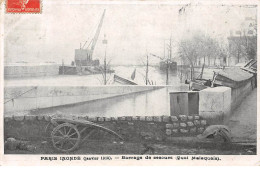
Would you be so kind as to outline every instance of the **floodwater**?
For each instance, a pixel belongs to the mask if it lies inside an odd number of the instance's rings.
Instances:
[[[126,78],[130,80],[130,78],[136,68],[135,78],[133,81],[141,85],[145,85],[145,79],[146,67],[144,66],[114,66],[113,69],[115,70],[116,74]],[[150,84],[162,85],[166,85],[166,79],[167,79],[165,70],[159,70],[161,69],[157,66],[150,66],[148,69],[148,78],[150,82]],[[174,86],[178,86],[186,80],[184,79],[188,79],[190,75],[190,73],[189,69],[186,69],[181,72],[180,70],[176,71],[169,71],[168,76],[168,85]],[[203,72],[203,78],[208,79],[212,79],[213,77],[213,71],[218,71],[221,69],[211,69],[205,68]],[[197,77],[201,72],[201,68],[195,68],[195,76]]]
[[[5,79],[5,86],[65,86],[63,85],[70,86],[99,86],[104,84],[103,76],[100,74],[95,74],[93,75],[61,75],[53,76],[33,77],[13,78],[9,79]],[[136,69],[135,77],[133,81],[140,85],[145,85],[145,78],[146,66],[113,66],[112,69],[115,70],[115,74],[125,78],[130,79],[135,69]],[[166,75],[165,71],[160,70],[159,67],[150,66],[148,70],[148,78],[151,85],[166,85]],[[180,86],[181,82],[181,77],[182,77],[182,83],[187,77],[184,76],[180,76],[180,72],[171,72],[170,70],[168,78],[168,85],[175,86],[175,87]],[[121,85],[114,82],[113,77],[114,73],[108,74],[107,75],[107,85]],[[204,78],[212,78],[213,74],[213,69],[205,69],[204,74]],[[201,70],[197,69],[197,74],[199,74]],[[189,75],[189,72],[187,70],[186,75]]]
[[[129,79],[131,79],[131,76],[136,69],[135,77],[133,81],[137,83],[138,84],[145,85],[145,81],[146,67],[144,66],[116,66],[112,68],[115,70],[116,74],[122,77]],[[166,85],[166,72],[162,70],[159,69],[159,67],[149,67],[148,70],[148,78],[150,82],[150,84],[162,85]],[[177,72],[169,71],[168,78],[168,85],[179,86],[180,84],[180,79]]]
[[[106,117],[115,116],[149,116],[170,115],[169,92],[174,91],[182,91],[188,90],[188,86],[183,83],[185,79],[184,77],[181,82],[179,72],[169,72],[169,84],[170,86],[151,91],[135,93],[106,99],[99,100],[68,106],[64,106],[35,110],[30,113],[33,114],[51,114],[62,113],[71,115],[92,116],[102,116]],[[5,79],[5,86],[76,86],[98,86],[102,85],[102,75],[94,75],[83,76],[75,75],[65,75],[40,77],[26,78],[21,78]],[[145,66],[113,66],[112,69],[114,69],[117,74],[129,79],[136,68],[135,78],[134,81],[138,84],[145,85],[144,76],[146,68]],[[166,75],[165,71],[160,70],[159,67],[154,67],[150,66],[148,75],[150,83],[158,85],[166,85]],[[203,71],[205,76],[212,77],[213,70],[207,70]],[[115,85],[119,85],[110,81],[108,84]],[[108,78],[113,75],[108,74]]]
[[[153,116],[170,115],[170,107],[169,103],[170,101],[169,96],[169,92],[176,91],[183,91],[188,90],[188,85],[183,85],[178,87],[164,87],[160,89],[149,91],[136,93],[105,99],[97,100],[69,106],[62,106],[31,111],[30,115],[31,114],[36,115],[45,115],[60,114],[80,116],[86,116],[93,117],[97,116],[102,117],[106,117],[129,116]]]

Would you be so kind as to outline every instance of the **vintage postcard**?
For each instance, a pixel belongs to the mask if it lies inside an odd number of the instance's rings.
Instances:
[[[259,138],[257,100],[257,65],[258,51],[259,1],[163,1],[145,0],[139,1],[103,0],[6,0],[1,2],[1,42],[1,71],[1,97],[1,150],[0,161],[2,165],[146,165],[260,165],[260,159],[258,147]]]

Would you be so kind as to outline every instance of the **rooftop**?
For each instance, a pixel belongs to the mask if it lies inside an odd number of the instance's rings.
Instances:
[[[230,79],[237,82],[246,80],[251,78],[253,75],[237,67],[231,67],[233,68],[229,68],[219,71],[218,74]]]

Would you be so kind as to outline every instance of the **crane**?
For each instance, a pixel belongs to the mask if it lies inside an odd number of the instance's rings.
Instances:
[[[81,44],[80,46],[80,49],[76,49],[75,52],[75,62],[77,67],[80,66],[78,67],[93,65],[97,64],[96,62],[92,60],[93,53],[99,36],[103,22],[105,15],[106,9],[104,9],[104,10],[99,23],[98,26],[98,27],[93,38],[89,44],[88,45],[86,49],[84,49],[85,44],[86,46],[87,40],[85,43],[81,48]],[[99,60],[98,63],[99,65]]]
[[[103,22],[106,10],[105,8],[102,15],[102,16],[100,20],[100,22],[98,26],[97,30],[93,39],[92,42],[90,52],[91,50],[90,54],[91,59],[92,58],[93,52],[95,48],[97,42],[100,32]]]

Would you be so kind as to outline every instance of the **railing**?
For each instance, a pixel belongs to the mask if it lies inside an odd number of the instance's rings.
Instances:
[[[6,101],[3,103],[5,104],[9,102],[14,100],[15,99],[16,99],[21,96],[33,90],[37,89],[37,87],[33,87],[33,88],[26,91],[17,96]]]

